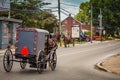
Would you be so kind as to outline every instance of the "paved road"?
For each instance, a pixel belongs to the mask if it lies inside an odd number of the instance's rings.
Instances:
[[[3,68],[2,63],[2,58],[1,56],[0,69],[0,80],[120,80],[120,75],[116,75],[111,73],[109,73],[95,69],[94,65],[98,62],[112,55],[120,53],[120,40],[115,41],[106,42],[98,43],[90,43],[81,45],[77,45],[74,47],[66,48],[62,48],[62,47],[57,50],[58,56],[58,62],[57,67],[55,71],[51,71],[50,68],[49,68],[41,74],[38,74],[36,70],[37,69],[30,69],[28,65],[27,68],[28,69],[22,70],[20,68],[19,63],[14,63],[12,70],[10,73],[6,73]]]

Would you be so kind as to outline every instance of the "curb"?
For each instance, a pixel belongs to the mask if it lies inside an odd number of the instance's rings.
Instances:
[[[6,49],[4,50],[0,50],[0,58],[3,57],[4,53],[5,53]]]
[[[118,58],[117,60],[120,58],[120,53],[119,54],[113,55],[107,58],[107,59],[101,61],[95,64],[95,68],[99,70],[105,71],[105,72],[113,73],[114,74],[120,75],[120,72],[118,71],[119,69],[117,71],[111,68],[107,67],[104,66],[104,61],[106,63],[106,61],[108,60],[108,61],[114,59],[114,58]],[[111,67],[113,67],[114,68],[114,66],[112,66],[113,64],[111,64]],[[109,64],[106,65],[110,66]],[[118,63],[115,63],[118,64]],[[116,67],[115,67],[117,69]],[[119,67],[118,68],[119,68]]]
[[[120,75],[119,73],[113,72],[107,69],[102,66],[102,62],[98,63],[94,66],[98,69],[109,73],[117,74],[115,75]]]
[[[100,62],[95,65],[97,68],[106,72],[112,72],[102,66],[102,62],[104,61]]]

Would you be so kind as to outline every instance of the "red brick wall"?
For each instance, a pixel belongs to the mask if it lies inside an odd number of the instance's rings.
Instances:
[[[91,28],[90,24],[83,24],[82,27],[82,29],[87,30],[91,30]],[[93,26],[92,30],[94,33],[95,35],[96,31],[95,26],[94,28]]]
[[[61,22],[62,27],[65,27],[66,29],[67,34],[71,34],[71,27],[75,25],[79,25],[80,27],[81,28],[81,23],[77,21],[73,18],[70,16],[68,17],[64,20]],[[80,30],[81,30],[81,29],[80,29]]]

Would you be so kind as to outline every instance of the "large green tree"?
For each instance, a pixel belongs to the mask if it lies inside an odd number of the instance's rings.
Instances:
[[[57,27],[57,20],[55,16],[51,13],[50,12],[46,12],[43,10],[40,9],[46,5],[48,5],[51,3],[46,3],[41,0],[27,0],[23,1],[17,0],[10,0],[11,2],[11,17],[16,19],[20,19],[23,20],[22,26],[20,27],[33,27],[46,29],[50,31],[51,33],[53,28],[53,27]],[[6,17],[8,16],[7,13],[3,13],[1,14],[0,15],[1,16],[6,16]]]
[[[58,28],[58,20],[57,20],[55,15],[54,17],[54,15],[44,11],[42,13],[41,11],[40,18],[42,20],[38,20],[41,22],[39,23],[41,26],[41,28],[45,29],[51,32],[53,32],[53,28],[56,28],[54,27]]]
[[[80,4],[79,11],[75,17],[75,19],[76,19],[81,22],[88,22],[89,20],[89,2],[84,2]]]
[[[104,27],[106,31],[106,33],[108,36],[112,35],[110,36],[115,36],[115,34],[119,35],[120,30],[120,26],[119,22],[120,24],[120,18],[119,20],[120,16],[120,8],[119,3],[120,5],[120,0],[90,0],[89,2],[85,2],[81,4],[80,3],[80,8],[79,12],[75,17],[77,20],[82,21],[86,21],[86,17],[88,17],[88,22],[90,19],[90,15],[89,11],[91,10],[90,6],[92,5],[93,18],[93,22],[94,26],[99,26],[99,20],[100,20],[98,16],[99,16],[100,12],[100,8],[101,8],[102,14],[102,24]]]
[[[90,0],[91,5],[92,3],[93,9],[93,16],[96,21],[94,21],[94,23],[98,21],[99,21],[98,16],[100,13],[100,7],[102,11],[102,16],[103,20],[102,23],[103,21],[103,26],[104,26],[108,36],[111,35],[111,36],[115,36],[115,34],[118,34],[120,27],[120,23],[119,25],[120,21],[119,19],[120,17],[120,8],[119,3],[120,5],[120,0],[96,0],[98,1],[94,0]],[[100,24],[95,24],[98,25]]]

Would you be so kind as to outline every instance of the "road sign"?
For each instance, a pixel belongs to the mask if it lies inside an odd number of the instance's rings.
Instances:
[[[104,30],[104,27],[97,27],[98,30]]]
[[[79,26],[73,26],[72,29],[72,38],[79,38],[80,34],[79,36],[80,32],[79,34],[80,28]]]

